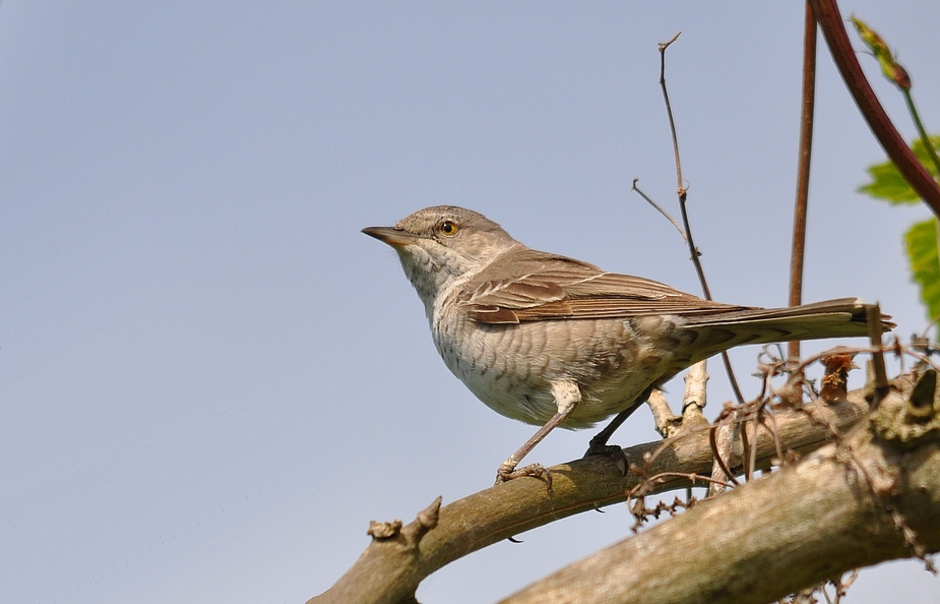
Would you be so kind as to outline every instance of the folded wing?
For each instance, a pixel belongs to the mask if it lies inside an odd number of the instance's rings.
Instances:
[[[481,323],[508,324],[529,321],[568,319],[625,318],[654,314],[675,314],[687,316],[731,312],[749,308],[708,301],[654,281],[632,276],[605,272],[594,266],[574,259],[528,249],[524,254],[513,256],[511,272],[498,262],[494,263],[473,280],[481,284],[457,300],[473,319]]]

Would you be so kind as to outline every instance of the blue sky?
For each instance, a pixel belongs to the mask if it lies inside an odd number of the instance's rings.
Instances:
[[[764,306],[785,305],[798,132],[802,6],[798,3],[347,3],[77,3],[8,1],[0,4],[0,575],[10,602],[302,602],[327,588],[365,548],[368,520],[410,519],[440,494],[448,502],[488,486],[499,463],[531,434],[531,428],[493,414],[447,372],[431,344],[422,308],[390,249],[358,233],[364,226],[389,225],[420,207],[448,203],[480,210],[526,244],[699,292],[685,249],[672,227],[628,190],[634,178],[664,206],[675,208],[672,154],[659,86],[657,43],[684,32],[669,52],[667,77],[678,126],[693,227],[716,300]],[[867,166],[884,158],[822,47],[804,300],[855,295],[881,302],[906,337],[926,323],[908,274],[900,237],[909,224],[930,214],[922,207],[889,208],[856,194]],[[491,601],[627,535],[631,521],[622,505],[531,532],[455,563],[424,583],[417,596],[427,602]],[[940,131],[936,2],[883,3],[862,0],[841,5],[883,33],[910,72],[927,127]],[[846,601],[940,603],[940,583],[914,562],[903,562],[864,572]],[[590,432],[553,433],[531,458],[552,465],[581,455]],[[901,99],[878,75],[872,58],[861,57],[886,107],[908,139],[914,136]],[[615,438],[621,445],[656,439],[648,413],[638,412]],[[728,397],[720,367],[712,364],[712,410]],[[736,352],[739,375],[749,375],[757,350]]]

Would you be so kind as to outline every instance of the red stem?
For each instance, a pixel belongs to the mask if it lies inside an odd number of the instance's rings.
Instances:
[[[794,215],[794,224],[790,279],[790,306],[799,306],[802,301],[802,289],[810,170],[814,119],[815,89],[817,45],[817,28],[815,15],[811,4],[807,1],[805,15],[803,56],[803,73],[800,142],[799,153],[797,191]],[[800,341],[794,341],[789,344],[789,356],[796,359],[800,356]]]
[[[918,196],[929,206],[936,216],[940,217],[940,187],[916,157],[893,125],[874,93],[862,70],[846,32],[836,0],[810,0],[818,22],[841,75],[867,123],[890,159]]]

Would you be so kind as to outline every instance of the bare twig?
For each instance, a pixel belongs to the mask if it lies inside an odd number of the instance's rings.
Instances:
[[[724,491],[724,483],[730,481],[735,487],[740,484],[730,470],[725,460],[731,461],[734,430],[733,416],[729,416],[718,425],[709,431],[709,442],[714,459],[711,475],[714,481],[709,487],[709,495],[714,495]]]
[[[685,194],[685,189],[683,184],[681,166],[681,159],[678,146],[677,133],[674,120],[665,80],[665,52],[668,47],[677,40],[681,33],[681,31],[675,34],[669,41],[659,44],[659,50],[661,57],[661,63],[660,82],[666,107],[673,142],[675,163],[677,175],[677,189],[681,199]],[[697,253],[693,250],[693,256],[697,256]]]
[[[682,413],[683,421],[695,417],[695,421],[705,421],[702,411],[706,405],[707,399],[707,392],[706,385],[709,378],[705,361],[694,364],[689,370],[685,378],[685,387],[683,395],[683,409]]]
[[[654,484],[663,482],[666,478],[682,478],[688,480],[693,486],[700,482],[703,483],[714,483],[717,481],[712,477],[703,475],[677,472],[662,472],[650,477],[649,476],[649,481]],[[728,482],[723,482],[722,484],[727,487],[731,487],[735,484]],[[633,493],[631,490],[630,497]]]
[[[873,350],[871,364],[873,376],[873,385],[870,402],[873,408],[877,407],[880,402],[887,394],[889,389],[883,353],[881,349],[883,332],[881,318],[880,305],[876,304],[868,308],[867,319],[870,339]]]
[[[757,469],[757,454],[758,450],[757,446],[750,446],[752,441],[756,443],[759,436],[758,432],[762,425],[760,421],[761,409],[762,405],[758,405],[758,407],[751,415],[752,420],[743,422],[741,427],[742,435],[742,440],[745,444],[744,453],[746,457],[745,476],[748,481],[752,480]],[[748,432],[749,428],[752,432],[750,437],[748,437]]]
[[[665,438],[671,437],[676,425],[680,425],[680,418],[673,414],[666,400],[662,391],[658,389],[654,389],[646,401],[652,413],[657,432]]]
[[[672,223],[684,240],[687,240],[686,234],[676,220],[660,206],[640,189],[637,186],[638,178],[634,178],[631,189],[639,194],[643,199],[663,216]]]
[[[659,45],[661,61],[660,83],[665,103],[673,143],[677,177],[677,189],[686,242],[690,251],[690,255],[706,299],[713,300],[711,295],[700,259],[700,253],[693,240],[686,206],[687,192],[683,182],[677,132],[665,78],[665,51],[682,33],[678,32],[672,39]],[[731,387],[739,404],[744,404],[744,399],[732,367],[729,356],[726,352],[722,352],[721,357],[726,370]]]

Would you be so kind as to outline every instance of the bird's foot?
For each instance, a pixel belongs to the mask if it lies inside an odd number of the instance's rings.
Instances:
[[[497,477],[494,486],[499,485],[505,482],[526,476],[539,478],[545,481],[550,491],[552,486],[552,475],[549,469],[538,463],[532,464],[517,468],[518,462],[511,458],[502,463],[497,472]]]
[[[592,440],[589,444],[589,447],[584,456],[584,457],[595,456],[603,456],[608,458],[617,465],[624,477],[629,470],[630,464],[628,457],[622,448],[616,445],[610,445]]]

